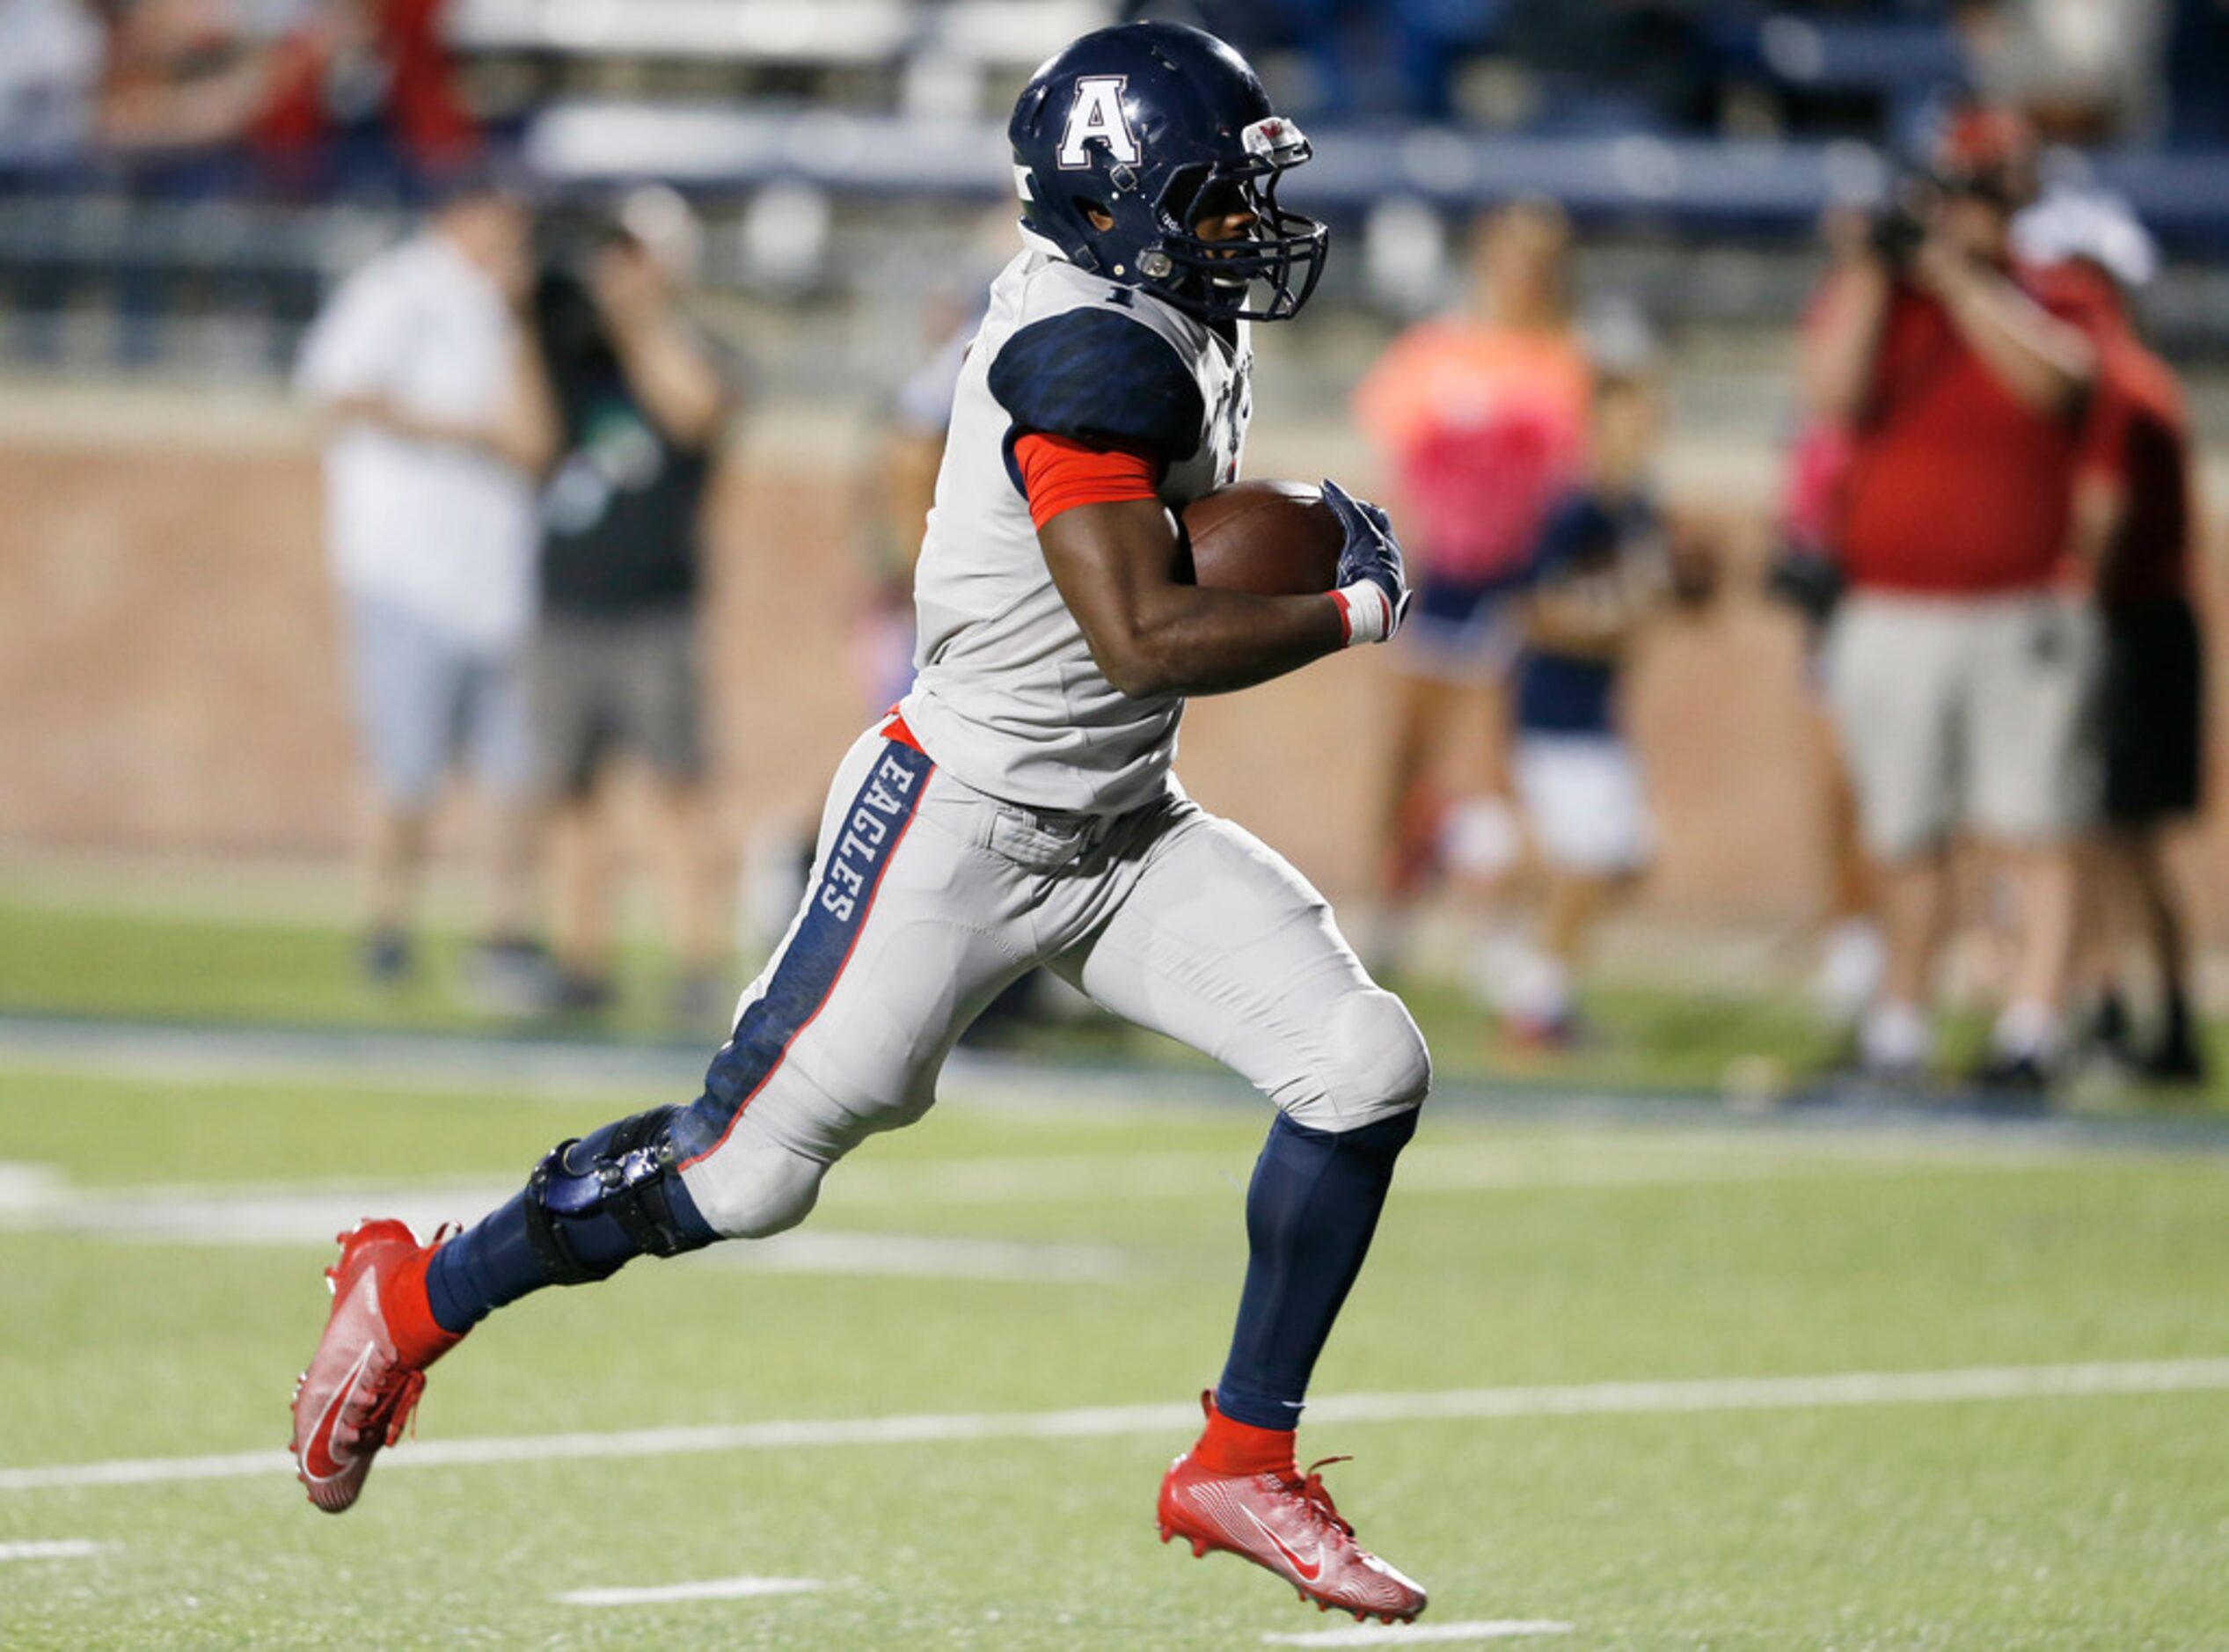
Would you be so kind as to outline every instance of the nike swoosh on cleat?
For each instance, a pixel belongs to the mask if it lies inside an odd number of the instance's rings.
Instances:
[[[1250,1520],[1300,1577],[1312,1583],[1319,1579],[1321,1570],[1320,1554],[1313,1563],[1304,1562],[1301,1557],[1250,1509],[1241,1508],[1241,1511]]]
[[[352,1398],[374,1353],[375,1347],[369,1342],[311,1431],[303,1454],[300,1466],[308,1477],[323,1482],[345,1474],[355,1461],[354,1457],[337,1458],[333,1449],[332,1432],[348,1400]]]

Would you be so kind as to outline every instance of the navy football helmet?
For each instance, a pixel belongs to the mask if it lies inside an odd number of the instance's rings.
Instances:
[[[1283,173],[1311,158],[1311,146],[1295,124],[1275,114],[1259,77],[1234,50],[1210,33],[1186,26],[1151,20],[1107,27],[1081,37],[1040,68],[1019,99],[1009,128],[1026,227],[1055,244],[1077,267],[1151,292],[1202,318],[1285,319],[1302,308],[1319,278],[1329,235],[1324,223],[1278,207],[1275,190]],[[1252,231],[1242,240],[1210,241],[1195,231],[1203,217],[1242,211],[1253,215]],[[1112,217],[1111,228],[1095,227],[1089,208]]]

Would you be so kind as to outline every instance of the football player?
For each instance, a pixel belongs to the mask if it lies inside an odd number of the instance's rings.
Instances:
[[[1242,1554],[1325,1606],[1404,1621],[1423,1609],[1425,1591],[1360,1546],[1315,1473],[1296,1468],[1293,1436],[1313,1365],[1361,1264],[1430,1078],[1427,1049],[1404,1005],[1370,981],[1315,890],[1267,845],[1190,801],[1170,771],[1187,696],[1243,689],[1395,632],[1408,598],[1400,551],[1383,513],[1325,484],[1347,538],[1332,592],[1265,597],[1179,583],[1173,511],[1236,478],[1250,406],[1248,323],[1294,316],[1321,274],[1326,229],[1278,205],[1278,184],[1311,150],[1241,58],[1210,34],[1155,21],[1085,35],[1030,80],[1010,123],[1025,246],[998,277],[962,375],[917,578],[919,677],[906,698],[849,750],[832,781],[808,892],[691,1104],[658,1107],[551,1151],[517,1197],[465,1232],[421,1246],[400,1222],[369,1221],[342,1238],[331,1319],[294,1400],[294,1451],[313,1503],[336,1512],[354,1502],[375,1453],[398,1439],[432,1364],[491,1311],[544,1286],[603,1280],[633,1258],[782,1232],[809,1213],[829,1167],[869,1135],[912,1122],[931,1107],[939,1064],[969,1020],[1023,970],[1051,967],[1111,1011],[1208,1051],[1253,1082],[1277,1108],[1246,1198],[1250,1253],[1232,1344],[1198,1440],[1167,1472],[1157,1509],[1162,1538]]]

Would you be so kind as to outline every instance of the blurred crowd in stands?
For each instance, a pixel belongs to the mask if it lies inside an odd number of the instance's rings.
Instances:
[[[1322,122],[1389,120],[1568,134],[1828,135],[1894,142],[1906,134],[1933,87],[1958,77],[2000,106],[2022,109],[2050,140],[2086,145],[2219,141],[2229,134],[2229,11],[2216,0],[1804,0],[1770,6],[1726,0],[1201,0],[1195,4],[1063,5],[1057,26],[1076,30],[1121,14],[1180,14],[1219,31],[1267,66],[1294,113]],[[195,186],[232,181],[296,193],[421,177],[472,149],[479,117],[515,124],[538,95],[566,84],[549,66],[563,57],[710,62],[718,72],[687,82],[699,95],[783,95],[754,70],[869,66],[883,44],[890,59],[942,57],[1030,9],[1024,0],[887,0],[879,9],[696,0],[703,22],[683,27],[690,5],[604,9],[588,21],[557,5],[464,0],[0,0],[0,162],[20,166],[106,157]],[[505,90],[467,84],[471,59],[518,67]],[[1000,90],[966,80],[978,93],[977,114],[996,111]],[[949,15],[971,9],[990,20],[962,30]]]
[[[1199,9],[1258,52],[1290,46],[1304,56],[1316,106],[1327,115],[1370,114],[1434,121],[1515,117],[1561,130],[1646,129],[1706,133],[1741,129],[1765,118],[1750,92],[1768,80],[1792,89],[1782,118],[1798,130],[1846,130],[1867,113],[1862,91],[1940,79],[1956,69],[1994,104],[2024,110],[2053,141],[2093,144],[2181,135],[2207,140],[2223,135],[2222,92],[2229,82],[2229,18],[2214,0],[1799,0],[1776,6],[1670,0],[1285,0],[1283,4],[1209,3]],[[1520,77],[1496,80],[1495,65]]]
[[[0,0],[0,159],[51,165],[99,157],[129,161],[185,188],[254,185],[299,194],[326,191],[346,183],[352,165],[384,172],[437,172],[469,156],[479,142],[441,32],[446,0]]]

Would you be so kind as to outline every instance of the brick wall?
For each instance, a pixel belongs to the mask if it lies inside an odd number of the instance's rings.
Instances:
[[[320,545],[316,457],[296,417],[281,406],[223,410],[171,398],[0,394],[0,845],[343,855],[349,847],[355,769],[329,586]],[[858,582],[847,546],[844,431],[770,428],[725,477],[717,502],[711,655],[724,793],[737,832],[771,815],[803,819],[866,709],[852,675],[849,627]],[[1724,917],[1796,916],[1808,903],[1814,862],[1804,787],[1804,704],[1794,627],[1754,599],[1736,598],[1703,619],[1668,627],[1636,676],[1632,710],[1663,825],[1662,861],[1648,898],[1664,910]],[[1196,796],[1254,827],[1336,895],[1362,885],[1384,698],[1379,660],[1366,651],[1243,695],[1196,702],[1186,722],[1181,772]],[[1744,559],[1762,554],[1737,495],[1714,487],[1710,501],[1736,524]],[[1265,445],[1251,468],[1273,474],[1280,455]],[[2217,818],[2209,850],[2229,847]]]

